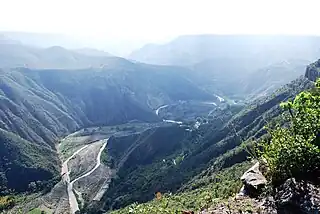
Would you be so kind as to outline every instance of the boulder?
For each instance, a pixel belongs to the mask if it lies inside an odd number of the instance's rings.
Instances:
[[[242,198],[247,196],[248,195],[246,191],[245,186],[242,186],[242,187],[239,192],[239,193],[236,194],[235,199],[242,199]]]
[[[287,214],[304,213],[308,213],[312,214],[320,212],[320,188],[313,184],[309,182],[305,181],[298,181],[294,178],[290,178],[285,181],[285,183],[278,187],[274,196],[276,203],[277,208],[279,213]]]
[[[258,162],[255,164],[248,170],[242,175],[241,180],[243,182],[244,186],[241,192],[241,194],[244,194],[255,197],[255,196],[259,195],[267,183],[267,181],[263,174],[261,172],[259,168],[259,162]]]

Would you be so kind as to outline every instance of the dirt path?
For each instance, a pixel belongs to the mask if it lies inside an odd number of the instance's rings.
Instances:
[[[75,195],[73,189],[73,184],[80,179],[81,179],[90,175],[101,165],[101,155],[107,144],[108,140],[107,138],[100,149],[96,159],[97,161],[95,167],[88,172],[80,176],[72,181],[70,181],[70,175],[69,177],[70,172],[68,168],[68,162],[83,150],[87,148],[89,146],[87,145],[84,146],[79,149],[62,164],[61,174],[63,178],[63,180],[66,184],[67,186],[67,190],[69,199],[70,211],[73,214],[80,211],[78,203]]]
[[[85,146],[84,146],[79,149],[62,164],[62,167],[61,172],[63,181],[65,182],[67,186],[67,190],[68,194],[70,207],[71,213],[76,213],[76,211],[79,211],[79,207],[77,201],[77,200],[72,189],[72,185],[70,182],[70,175],[69,177],[70,172],[68,169],[68,162],[73,158],[80,152],[88,147],[88,145],[87,145]]]
[[[77,181],[82,178],[86,177],[93,173],[101,164],[101,155],[107,144],[108,140],[108,138],[105,143],[104,143],[100,149],[100,150],[97,156],[97,162],[94,168],[88,172],[75,179],[71,182],[71,186],[72,185]]]

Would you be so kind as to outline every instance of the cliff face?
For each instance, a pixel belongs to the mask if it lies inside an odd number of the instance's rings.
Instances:
[[[314,63],[313,63],[307,67],[305,75],[305,77],[311,81],[315,82],[318,77],[319,79],[320,75],[320,58],[319,60]]]

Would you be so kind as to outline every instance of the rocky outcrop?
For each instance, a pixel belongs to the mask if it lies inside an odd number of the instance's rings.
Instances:
[[[307,67],[305,75],[305,77],[311,81],[315,82],[318,77],[319,79],[320,75],[320,58],[319,60],[312,64],[308,66]]]
[[[258,161],[256,164],[255,164],[248,170],[242,175],[241,180],[242,181],[244,185],[239,194],[242,195],[247,195],[252,196],[254,197],[259,195],[267,183],[267,181],[266,179],[260,170],[260,165]]]
[[[255,164],[242,175],[241,179],[244,185],[236,197],[231,197],[226,200],[219,201],[213,206],[209,208],[201,210],[198,214],[234,214],[238,213],[263,214],[316,214],[320,213],[320,188],[319,183],[315,184],[305,180],[297,180],[294,178],[287,179],[284,183],[276,187],[267,186],[267,180],[263,175],[267,169],[267,168],[263,161]],[[268,190],[269,191],[263,191],[261,190]]]
[[[257,199],[250,198],[248,197],[243,197],[245,198],[238,199],[234,198],[230,198],[227,200],[219,202],[212,207],[207,209],[205,209],[197,213],[198,214],[277,214],[277,210],[272,207],[270,207],[264,206],[264,202]]]
[[[304,213],[308,213],[312,214],[320,212],[320,188],[313,184],[309,182],[305,181],[298,181],[293,178],[289,178],[291,179],[286,180],[284,184],[277,188],[274,198],[277,206],[278,213],[287,214]]]

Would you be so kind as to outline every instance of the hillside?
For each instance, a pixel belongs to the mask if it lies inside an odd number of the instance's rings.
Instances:
[[[59,161],[55,151],[46,147],[29,142],[14,134],[1,129],[0,130],[0,155],[1,159],[0,164],[0,196],[4,194],[8,194],[9,189],[16,191],[23,191],[30,190],[28,185],[32,182],[37,182],[37,188],[41,189],[46,188],[49,190],[53,187],[54,183],[53,178],[58,174],[59,168]]]
[[[43,155],[43,164],[50,160],[55,166],[59,165],[56,152],[56,144],[59,138],[82,128],[96,126],[116,125],[132,121],[149,122],[156,122],[161,121],[154,111],[158,106],[180,100],[209,100],[214,98],[177,74],[174,67],[164,67],[135,64],[123,59],[114,59],[109,66],[101,69],[67,70],[48,70],[14,69],[0,71],[0,128],[17,137],[14,141],[18,141],[22,145],[27,142],[28,148],[20,147],[14,148],[15,143],[7,144],[9,150],[13,149],[30,156],[30,164],[37,168],[34,164],[42,152],[37,153],[37,148],[50,151],[50,155]],[[7,157],[10,162],[16,161],[18,166],[25,167],[25,171],[21,171],[25,177],[28,173],[27,168],[33,166],[24,166],[23,161],[8,152]],[[16,190],[25,189],[29,181],[25,179],[21,188],[17,184]],[[44,178],[56,176],[57,170],[50,170],[54,172]],[[35,175],[31,180],[40,180],[44,177]],[[172,90],[173,87],[179,87],[180,90]],[[6,177],[11,177],[6,170]],[[5,172],[3,167],[0,172]],[[19,175],[12,171],[13,175]]]
[[[176,166],[174,171],[184,171],[173,175],[169,173],[164,174],[171,180],[169,190],[164,187],[151,188],[156,194],[150,194],[150,199],[155,198],[151,201],[143,204],[134,203],[122,209],[109,213],[174,213],[178,212],[187,213],[197,212],[202,213],[235,213],[239,212],[264,213],[291,213],[294,208],[299,214],[302,209],[306,213],[312,213],[319,208],[320,202],[316,195],[319,190],[319,186],[315,186],[312,193],[301,189],[298,185],[303,185],[305,181],[298,180],[289,187],[285,181],[288,177],[293,176],[306,179],[310,178],[313,182],[308,187],[318,184],[316,174],[308,178],[307,173],[311,172],[304,168],[312,169],[313,173],[319,173],[318,162],[302,167],[305,163],[292,157],[302,157],[304,161],[312,161],[320,159],[316,154],[313,159],[309,159],[312,152],[319,154],[319,148],[308,147],[304,144],[299,144],[308,155],[299,150],[295,145],[288,142],[280,135],[276,135],[276,128],[268,135],[263,127],[268,122],[283,123],[282,110],[279,105],[281,102],[292,99],[302,91],[308,91],[315,86],[310,80],[320,76],[320,73],[310,72],[310,70],[317,71],[320,66],[319,61],[308,66],[306,74],[307,79],[301,78],[285,86],[270,97],[258,100],[231,118],[217,134],[207,131],[199,146],[199,152],[195,151],[184,156]],[[277,163],[279,168],[274,169],[269,173],[283,173],[284,178],[284,185],[267,187],[274,188],[274,193],[267,189],[265,194],[276,199],[272,202],[262,197],[265,201],[261,204],[258,199],[243,199],[239,196],[235,198],[231,197],[240,191],[241,186],[240,177],[249,167],[250,163],[246,161],[251,147],[255,140],[269,138],[270,134],[273,140],[281,140],[282,144],[272,146],[271,150],[263,157],[272,158],[283,158],[280,162],[270,162],[272,168]],[[192,169],[202,171],[187,182],[176,192],[173,186],[175,181],[180,182],[181,176]],[[162,162],[162,166],[155,165],[151,168],[153,173],[149,173],[147,178],[153,181],[158,181],[158,175],[162,179],[161,172],[166,164]],[[313,111],[317,116],[312,119],[303,115],[299,115],[299,111],[306,111],[297,108],[294,114],[300,118],[310,122],[319,120],[319,114]],[[294,104],[307,105],[315,110],[319,110],[319,99],[304,103],[296,102]],[[306,134],[305,130],[311,130],[312,127],[298,123],[301,128],[301,134]],[[118,198],[116,202],[125,200],[133,194],[125,194]],[[318,134],[311,139],[314,145],[318,145]],[[319,123],[315,122],[313,131],[318,132]],[[291,167],[279,169],[293,162],[301,165],[290,165]],[[308,99],[301,94],[295,99]],[[191,159],[196,159],[196,165],[192,165]],[[296,194],[292,196],[284,195],[279,198],[280,194]],[[291,158],[289,163],[284,163],[286,158]],[[266,211],[266,206],[270,206],[272,210]],[[275,152],[280,152],[277,156],[273,156]],[[308,201],[307,197],[311,197],[313,201]],[[135,193],[139,190],[129,189]],[[139,178],[148,183],[145,178]],[[288,170],[292,173],[284,174]],[[144,202],[143,198],[137,202]],[[320,95],[314,90],[315,95]],[[206,146],[205,141],[210,141]],[[283,154],[289,149],[288,154]],[[294,135],[291,131],[288,135]],[[299,174],[296,170],[303,172]],[[274,177],[280,174],[273,174]],[[275,204],[268,205],[268,202]],[[265,148],[269,148],[267,143]],[[155,176],[150,179],[150,175]],[[143,191],[143,195],[148,193]],[[276,150],[281,148],[284,150]]]
[[[243,141],[250,148],[252,140],[262,137],[266,132],[263,128],[268,122],[282,114],[279,104],[292,98],[302,91],[311,88],[313,84],[310,80],[302,77],[282,87],[272,95],[256,100],[239,112],[235,114],[239,110],[234,106],[225,105],[212,112],[213,117],[207,118],[208,123],[204,122],[198,128],[194,128],[192,124],[184,126],[173,126],[152,129],[137,135],[111,139],[105,152],[108,158],[106,162],[111,168],[116,170],[116,175],[112,180],[109,188],[100,202],[89,207],[92,213],[97,212],[97,208],[104,210],[117,209],[135,202],[145,202],[153,199],[155,192],[167,193],[168,192],[182,194],[189,195],[188,191],[193,191],[197,194],[211,184],[212,177],[219,176],[220,171],[247,160],[248,152],[242,145]],[[230,186],[217,192],[219,197],[240,190],[231,182],[236,182],[238,178],[228,169],[226,174],[221,173],[228,178],[226,182],[230,182]],[[235,175],[243,173],[240,169]],[[241,165],[243,170],[247,165]]]
[[[46,141],[40,132],[34,135],[41,140],[29,140],[35,142],[43,142],[38,145],[49,149],[56,160],[57,156],[54,150],[54,140],[63,134],[72,132],[71,125],[63,127],[59,124],[74,124],[75,128],[91,127],[75,133],[63,140],[63,146],[59,150],[62,159],[64,160],[77,150],[87,147],[91,150],[84,149],[69,165],[72,169],[72,180],[86,171],[87,168],[95,163],[84,161],[88,158],[92,160],[99,149],[100,142],[89,144],[91,139],[101,139],[110,138],[102,156],[103,165],[91,176],[77,183],[75,189],[78,195],[80,190],[84,199],[79,199],[79,205],[82,211],[97,213],[124,207],[134,202],[146,202],[152,200],[155,192],[172,193],[174,198],[186,201],[178,207],[199,208],[205,196],[201,194],[215,189],[216,197],[225,197],[240,190],[238,176],[248,167],[247,160],[248,153],[241,144],[245,141],[245,145],[250,146],[253,139],[259,138],[266,133],[263,128],[268,121],[279,116],[282,111],[279,107],[279,103],[294,97],[298,93],[313,86],[306,71],[306,78],[302,77],[286,85],[270,96],[260,98],[244,108],[235,104],[221,103],[210,111],[210,115],[181,124],[161,124],[149,126],[146,122],[140,129],[131,122],[125,126],[117,125],[131,121],[159,122],[155,109],[167,103],[187,104],[178,100],[203,100],[218,99],[205,93],[187,80],[181,79],[180,70],[174,67],[153,66],[122,61],[117,66],[93,71],[92,69],[75,71],[59,70],[23,70],[4,71],[8,79],[14,79],[18,87],[4,87],[3,94],[14,103],[19,103],[23,108],[26,101],[16,95],[32,93],[27,102],[35,102],[40,112],[50,112],[49,118],[57,118],[56,111],[72,116],[63,119],[52,119],[50,126],[39,116],[35,118],[52,132],[52,141]],[[27,211],[35,208],[48,207],[54,211],[62,213],[69,209],[63,182],[59,182],[49,193],[34,200],[26,200],[21,204]],[[93,98],[91,90],[98,94],[97,90],[104,94],[96,102],[101,102],[102,109],[97,106],[89,106]],[[41,103],[33,90],[25,86],[32,83],[32,87],[47,94],[41,96]],[[222,188],[211,182],[217,179],[224,179]],[[46,181],[58,174],[54,170],[49,179],[39,176],[35,179]],[[51,181],[44,186],[39,182],[38,190],[52,186]],[[179,84],[182,91],[172,90],[173,83]],[[105,181],[108,187],[100,194],[99,189]],[[189,202],[188,197],[198,197],[196,204]],[[316,63],[307,67],[307,71],[317,69]],[[141,111],[132,111],[126,103],[131,103],[132,107]],[[17,159],[13,155],[8,157],[12,162]],[[110,90],[109,86],[113,86],[112,95],[107,94]],[[114,99],[127,95],[129,99]],[[99,200],[92,200],[98,192]],[[27,148],[26,153],[35,157]],[[41,162],[45,163],[49,160],[44,158]],[[161,92],[161,100],[157,95]],[[94,117],[98,111],[100,116]],[[170,83],[165,82],[170,77]],[[50,127],[60,127],[55,130]],[[91,115],[90,110],[96,113]],[[40,166],[45,169],[49,166]],[[31,168],[36,166],[31,163]],[[177,205],[173,204],[172,210]],[[173,109],[169,108],[165,113]],[[157,97],[156,102],[153,97]]]
[[[320,60],[309,65],[303,78],[303,65],[317,54],[319,50],[312,48],[319,40],[313,37],[221,37],[201,36],[201,44],[193,36],[177,38],[174,48],[185,50],[213,45],[222,45],[200,54],[194,51],[186,67],[146,64],[117,57],[112,57],[105,53],[90,49],[70,50],[57,46],[43,49],[25,46],[7,38],[1,38],[0,81],[0,144],[1,148],[0,177],[0,199],[11,203],[7,195],[26,193],[26,198],[13,212],[22,207],[26,212],[34,208],[45,207],[54,212],[63,213],[67,210],[97,213],[122,208],[135,202],[146,202],[152,200],[155,192],[171,193],[178,198],[198,196],[204,191],[215,189],[216,197],[225,197],[238,191],[238,177],[247,167],[248,148],[252,147],[254,141],[266,137],[264,126],[281,115],[283,111],[278,104],[292,99],[302,91],[310,89],[319,75]],[[225,177],[223,189],[211,183]],[[202,205],[185,202],[190,207],[198,209]],[[239,47],[233,54],[229,44],[232,38],[232,48]],[[276,50],[277,46],[282,47],[281,53]],[[61,164],[62,175],[58,176]],[[293,54],[287,50],[294,48]],[[262,49],[261,40],[265,41]]]

